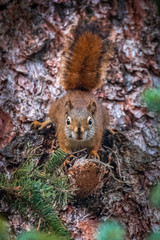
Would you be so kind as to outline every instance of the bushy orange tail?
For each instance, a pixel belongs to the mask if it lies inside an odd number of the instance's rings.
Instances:
[[[64,53],[64,57],[62,62],[61,77],[61,85],[63,85],[66,90],[73,89],[77,89],[90,91],[99,87],[103,82],[106,76],[106,66],[105,55],[106,53],[104,44],[103,39],[100,34],[95,30],[97,30],[93,24],[87,25],[79,24],[73,32],[73,40],[70,38],[67,43]]]

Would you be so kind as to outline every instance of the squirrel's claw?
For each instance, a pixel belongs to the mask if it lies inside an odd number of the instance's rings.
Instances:
[[[89,153],[88,158],[93,158],[100,159],[100,158],[96,150],[93,150]]]

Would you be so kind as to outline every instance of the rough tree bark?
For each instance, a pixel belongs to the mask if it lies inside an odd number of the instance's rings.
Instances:
[[[128,234],[127,239],[143,239],[146,233],[156,227],[160,220],[159,212],[148,206],[148,192],[149,186],[155,184],[160,172],[160,140],[157,129],[155,116],[147,110],[141,98],[141,94],[145,88],[153,86],[160,86],[160,18],[157,14],[156,6],[151,0],[146,0],[82,1],[63,1],[12,0],[0,0],[0,108],[0,146],[4,147],[16,136],[21,136],[30,131],[29,126],[32,121],[44,119],[48,111],[49,105],[53,99],[58,98],[64,91],[59,84],[58,72],[60,68],[60,61],[65,37],[72,25],[76,23],[81,16],[97,16],[110,34],[110,40],[114,42],[116,47],[113,58],[107,70],[107,76],[103,87],[95,93],[105,106],[109,109],[111,117],[111,126],[115,127],[121,132],[114,137],[109,134],[104,136],[105,144],[110,150],[111,162],[115,168],[113,175],[109,172],[104,178],[104,184],[99,192],[82,200],[78,207],[72,205],[62,216],[72,231],[75,239],[81,239],[92,240],[94,230],[97,226],[98,222],[111,216],[116,217],[124,223],[127,228]],[[10,151],[15,149],[14,141],[0,152],[3,159],[12,159],[12,165],[21,158],[14,157],[16,152]],[[44,144],[41,136],[35,140],[32,135],[30,142],[37,140],[38,144]],[[119,183],[112,175],[123,181]],[[92,217],[86,217],[83,221],[85,214]],[[69,221],[72,215],[73,223]],[[19,142],[23,145],[21,137]]]

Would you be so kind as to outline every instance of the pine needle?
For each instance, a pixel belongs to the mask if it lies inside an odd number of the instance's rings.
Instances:
[[[47,172],[47,173],[51,173],[55,171],[55,169],[59,167],[64,161],[68,155],[66,152],[65,152],[60,148],[54,152],[52,156],[48,161],[45,167],[45,168]]]
[[[43,219],[43,220],[49,228],[50,232],[51,230],[59,236],[65,236],[65,240],[69,240],[69,233],[65,227],[61,222],[57,213],[56,208],[64,206],[73,194],[73,190],[68,183],[68,179],[62,172],[57,174],[58,168],[63,162],[66,158],[67,154],[61,149],[58,149],[52,156],[44,167],[40,172],[39,167],[36,166],[36,162],[29,158],[24,164],[13,173],[11,178],[9,181],[5,175],[0,175],[0,192],[4,192],[9,203],[15,203],[11,205],[16,208],[22,214],[26,213],[30,213],[39,220],[39,219]],[[39,223],[39,228],[42,225]]]

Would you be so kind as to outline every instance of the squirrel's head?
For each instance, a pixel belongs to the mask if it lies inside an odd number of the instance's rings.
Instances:
[[[67,138],[72,139],[78,141],[86,141],[92,138],[95,134],[95,115],[97,108],[96,102],[92,101],[89,102],[87,106],[88,107],[84,106],[83,108],[78,108],[73,106],[70,100],[67,100],[65,104],[65,134]]]

